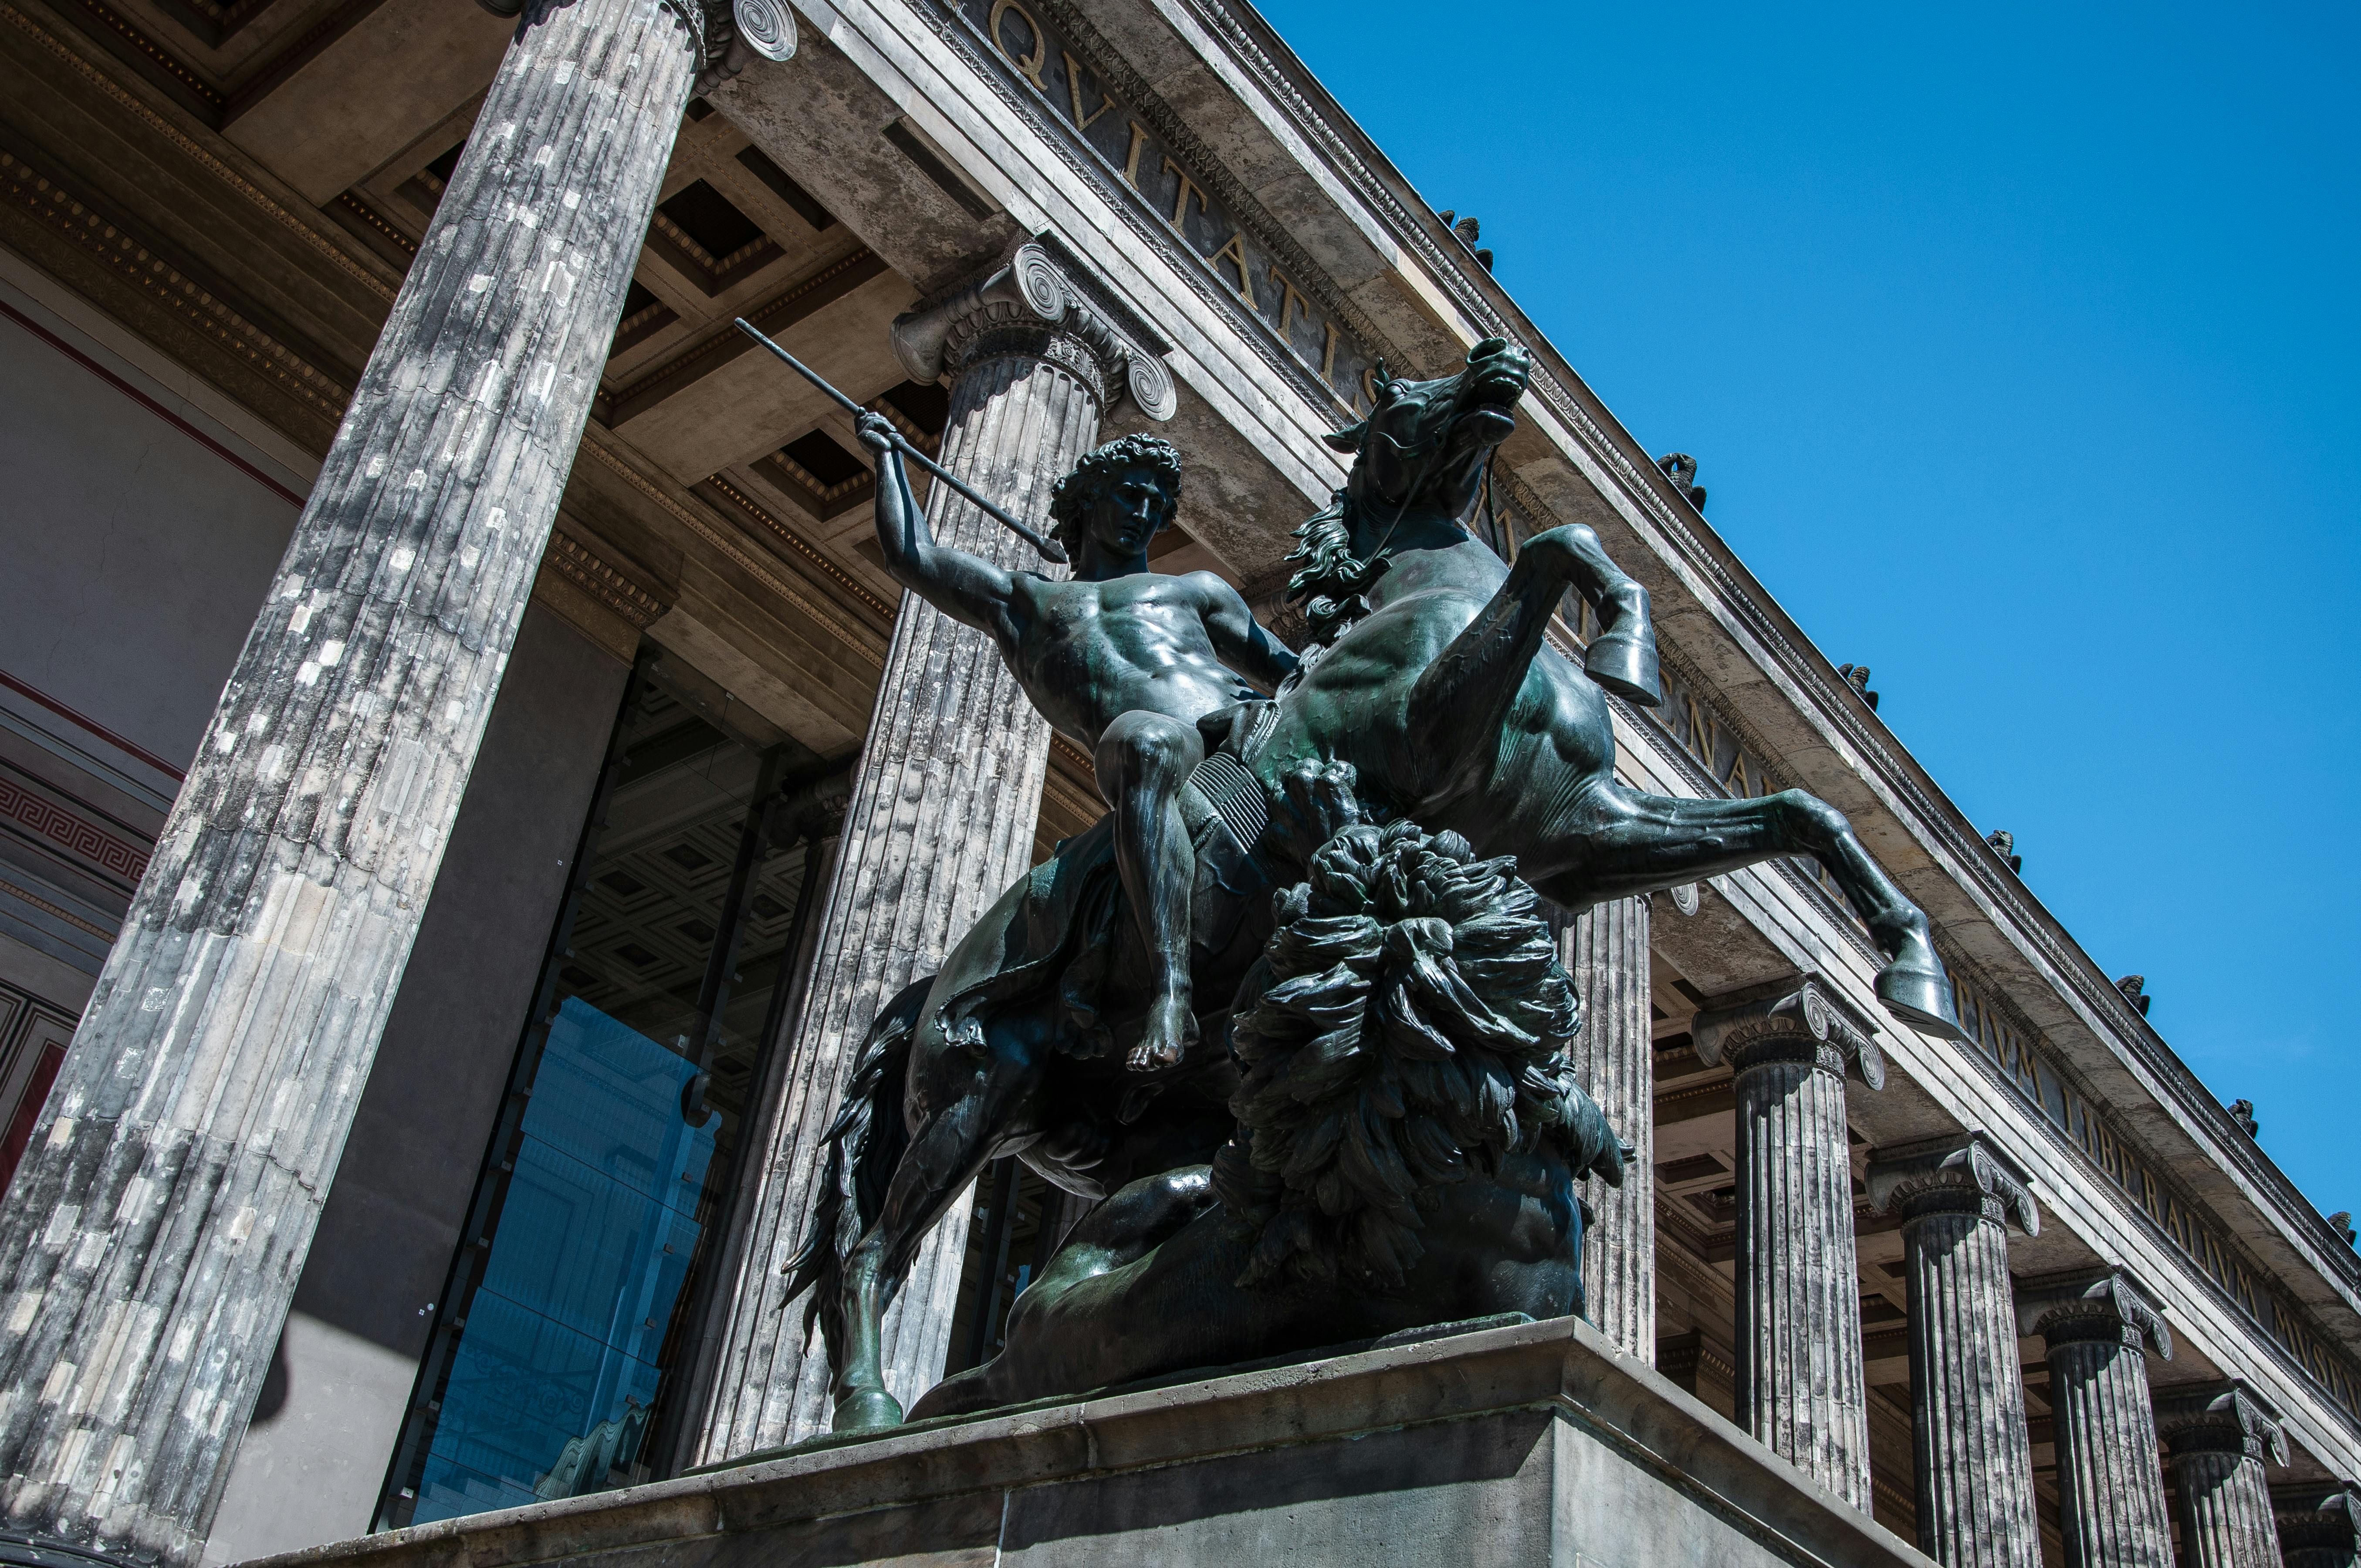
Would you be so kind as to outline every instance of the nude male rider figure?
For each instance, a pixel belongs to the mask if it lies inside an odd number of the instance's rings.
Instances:
[[[1145,1036],[1126,1059],[1135,1070],[1179,1063],[1194,1031],[1189,968],[1193,851],[1178,807],[1178,791],[1205,756],[1197,719],[1255,694],[1239,675],[1273,690],[1298,661],[1255,620],[1237,591],[1210,571],[1176,576],[1153,572],[1146,555],[1152,537],[1174,519],[1180,480],[1179,454],[1155,436],[1127,435],[1086,455],[1051,491],[1051,530],[1072,561],[1072,579],[1056,583],[1034,572],[1008,572],[986,559],[935,543],[884,418],[870,413],[860,420],[860,438],[877,455],[876,528],[886,567],[895,578],[945,613],[990,635],[1033,704],[1057,729],[1092,751],[1101,793],[1113,810],[1117,870],[1150,955],[1152,996]]]

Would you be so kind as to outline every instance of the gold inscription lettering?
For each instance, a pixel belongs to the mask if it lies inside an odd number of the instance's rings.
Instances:
[[[1207,258],[1208,265],[1219,270],[1218,264],[1226,259],[1235,267],[1237,277],[1235,291],[1247,310],[1258,313],[1258,305],[1251,291],[1248,266],[1243,248],[1243,231],[1234,231],[1228,241]]]
[[[1147,134],[1144,128],[1134,119],[1129,124],[1130,137],[1124,171],[1125,178],[1137,191],[1140,189],[1138,169]]]
[[[1279,329],[1281,338],[1287,338],[1293,319],[1312,320],[1311,302],[1275,264],[1270,269],[1270,278],[1282,289],[1281,314]]]
[[[1085,131],[1100,117],[1104,116],[1114,105],[1114,100],[1102,90],[1102,104],[1096,110],[1085,115],[1082,105],[1082,67],[1071,51],[1060,49],[1067,71],[1070,99],[1073,122],[1078,129]]]
[[[1334,383],[1335,359],[1339,335],[1334,322],[1323,321],[1324,338],[1321,373],[1323,379],[1333,387]]]
[[[995,0],[987,26],[987,32],[997,48],[1036,88],[1046,96],[1048,89],[1042,76],[1046,56],[1047,36],[1035,17],[1016,0]],[[1011,49],[1002,37],[1001,25],[1004,17],[1012,12],[1022,18],[1030,29],[1032,37],[1030,55],[1021,55]]]
[[[1201,213],[1207,210],[1204,193],[1168,155],[1162,161],[1162,170],[1175,175],[1180,182],[1175,206],[1170,221],[1176,231],[1181,231],[1191,195],[1195,194]]]

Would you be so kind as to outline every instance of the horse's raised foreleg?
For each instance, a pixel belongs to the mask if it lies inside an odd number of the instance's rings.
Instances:
[[[1550,530],[1525,543],[1504,581],[1469,623],[1422,671],[1411,694],[1409,735],[1419,754],[1409,775],[1426,781],[1418,809],[1432,808],[1479,787],[1489,772],[1512,707],[1562,595],[1568,585],[1600,605],[1604,631],[1586,663],[1598,684],[1650,707],[1657,703],[1655,649],[1645,589],[1613,565],[1588,527],[1576,524]]]
[[[1587,648],[1584,663],[1586,671],[1598,685],[1639,706],[1652,708],[1662,704],[1658,657],[1647,590],[1613,563],[1591,528],[1576,524],[1550,530],[1526,543],[1518,559],[1537,546],[1563,550],[1568,583],[1598,610],[1602,630]]]
[[[956,1094],[942,1095],[917,1127],[892,1177],[878,1217],[844,1256],[840,1285],[846,1342],[834,1381],[832,1430],[842,1431],[898,1424],[903,1409],[886,1388],[884,1369],[884,1317],[920,1244],[980,1171],[1018,1131],[1016,1124],[1040,1080],[1040,1066],[1023,1056],[987,1056],[979,1073]]]
[[[1920,1030],[1953,1038],[1962,1037],[1947,973],[1933,948],[1929,921],[1865,850],[1843,813],[1803,791],[1789,790],[1765,796],[1719,800],[1662,796],[1609,784],[1593,791],[1587,801],[1587,852],[1572,865],[1536,883],[1543,894],[1576,910],[1615,897],[1645,894],[1737,870],[1782,855],[1808,855],[1826,867],[1861,918],[1887,962],[1875,981],[1877,995],[1888,1011]]]

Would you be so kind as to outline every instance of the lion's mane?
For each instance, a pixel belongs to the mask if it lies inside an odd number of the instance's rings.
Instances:
[[[1354,821],[1331,835],[1312,856],[1305,881],[1278,894],[1278,930],[1242,993],[1231,1040],[1246,1076],[1231,1104],[1240,1128],[1213,1163],[1213,1187],[1230,1212],[1259,1231],[1241,1285],[1297,1282],[1399,1291],[1423,1249],[1416,1236],[1441,1188],[1493,1169],[1501,1156],[1554,1141],[1574,1168],[1620,1184],[1621,1148],[1600,1112],[1574,1080],[1564,1052],[1578,1024],[1578,1000],[1512,857],[1478,861],[1459,834]]]

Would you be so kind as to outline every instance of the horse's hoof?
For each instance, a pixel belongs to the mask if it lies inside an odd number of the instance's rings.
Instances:
[[[1585,670],[1593,681],[1606,690],[1641,707],[1654,707],[1662,704],[1657,652],[1652,636],[1644,637],[1609,630],[1590,643],[1585,656]]]
[[[831,1431],[840,1432],[888,1428],[901,1424],[904,1418],[903,1409],[892,1396],[882,1389],[862,1389],[851,1393],[836,1404],[832,1417]]]
[[[1918,1031],[1949,1040],[1965,1041],[1968,1037],[1958,1018],[1948,977],[1939,968],[1931,971],[1894,963],[1881,972],[1875,981],[1875,994],[1889,1013]]]

